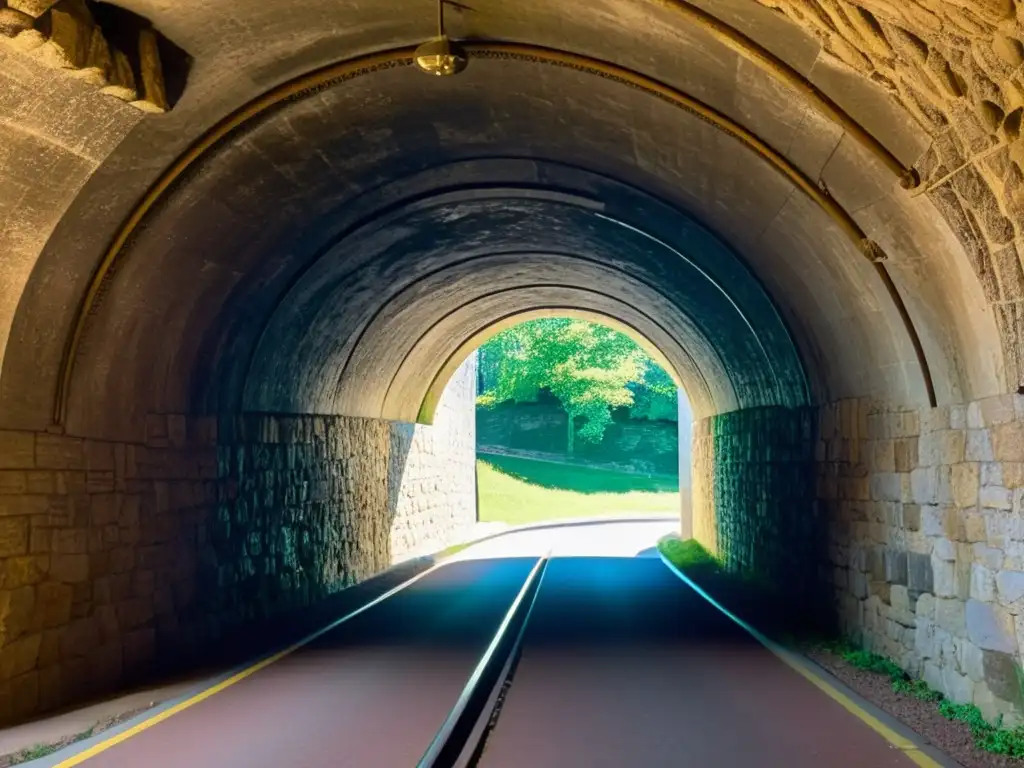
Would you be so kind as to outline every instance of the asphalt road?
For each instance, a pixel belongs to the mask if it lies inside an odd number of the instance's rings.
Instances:
[[[201,702],[85,761],[85,768],[412,768],[440,728],[537,559],[519,558],[501,561],[488,560],[456,562],[441,568],[294,653]]]
[[[710,766],[763,766],[767,768],[911,768],[912,760],[781,661],[683,583],[656,558],[640,557],[561,557],[548,563],[525,634],[522,656],[479,768],[706,768]],[[439,729],[537,559],[522,557],[451,562],[280,661],[84,761],[87,768],[182,768],[202,765],[253,768],[413,768]]]
[[[566,558],[549,562],[526,632],[520,664],[480,763],[481,768],[693,768],[755,766],[762,768],[911,768],[913,761],[780,660],[683,583],[657,559]]]

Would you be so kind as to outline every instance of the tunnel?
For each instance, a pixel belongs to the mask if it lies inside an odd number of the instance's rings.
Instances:
[[[948,695],[993,713],[1024,714],[1020,689],[1005,675],[1024,649],[1024,279],[1017,232],[1021,227],[1021,49],[1014,4],[853,2],[625,0],[450,4],[447,31],[465,50],[465,71],[433,78],[416,67],[415,48],[435,34],[431,3],[306,2],[284,11],[275,4],[119,1],[148,27],[115,33],[92,3],[10,0],[0,7],[0,622],[0,720],[20,720],[132,684],[235,634],[283,621],[415,553],[442,550],[474,515],[473,349],[509,324],[544,315],[594,317],[643,341],[685,389],[693,409],[693,504],[679,524],[731,569],[765,578]],[[67,18],[102,38],[161,52],[130,89],[108,61],[66,46]]]

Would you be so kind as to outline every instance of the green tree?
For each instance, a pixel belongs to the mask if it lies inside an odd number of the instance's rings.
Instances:
[[[568,415],[567,436],[567,452],[573,454],[576,435],[575,421],[579,416],[587,419],[578,432],[580,438],[589,442],[600,442],[612,417],[612,408],[634,405],[634,389],[643,385],[648,370],[657,367],[645,352],[628,336],[601,325],[569,318],[545,318],[522,323],[498,334],[485,344],[482,351],[489,367],[487,379],[493,385],[478,398],[479,405],[489,406],[508,401],[533,403],[542,389],[547,389],[557,398]]]

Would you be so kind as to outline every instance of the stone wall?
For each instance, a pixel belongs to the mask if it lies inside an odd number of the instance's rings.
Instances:
[[[250,415],[216,418],[151,415],[144,444],[113,443],[29,432],[0,432],[0,722],[8,722],[142,680],[176,662],[204,656],[209,644],[237,630],[301,610],[415,552],[443,548],[465,533],[476,517],[472,413],[475,380],[471,364],[457,374],[435,426],[410,428],[382,421],[339,417]]]
[[[173,47],[145,21],[114,6],[105,6],[106,28],[95,17],[96,4],[82,0],[0,0],[0,44],[23,54],[48,68],[61,71],[68,77],[88,84],[106,95],[122,100],[145,112],[164,112],[170,108],[178,93],[168,94],[163,56],[169,52],[179,68],[187,66],[187,56]],[[110,42],[112,36],[122,41],[121,47]]]
[[[448,383],[437,409],[433,426],[393,424],[391,454],[407,456],[400,477],[393,477],[389,486],[397,491],[397,512],[391,528],[391,553],[393,559],[440,551],[454,542],[464,540],[476,522],[476,429],[475,408],[477,356],[473,354]],[[393,472],[399,468],[399,462],[392,461]]]
[[[871,400],[847,400],[822,407],[818,415],[813,467],[817,474],[814,498],[800,492],[808,455],[795,438],[814,425],[805,413],[792,420],[781,409],[723,414],[694,425],[694,537],[719,554],[733,570],[761,573],[791,591],[801,578],[815,579],[829,589],[841,632],[872,650],[895,659],[907,671],[959,703],[976,703],[988,718],[1004,714],[1009,724],[1024,717],[1021,664],[1024,641],[1024,395],[1005,395],[963,405],[919,410],[887,408]],[[827,547],[813,542],[824,533]]]
[[[831,524],[829,552],[842,627],[868,647],[896,659],[906,669],[956,701],[975,703],[989,718],[1001,713],[1018,722],[1024,709],[1019,672],[1024,639],[1024,396],[1005,395],[967,404],[933,409],[887,411],[868,401],[845,401],[822,409],[818,448],[819,498]]]
[[[928,150],[915,166],[922,184],[913,194],[926,194],[959,238],[990,304],[1004,341],[1003,352],[1009,383],[1024,383],[1024,271],[1020,255],[1024,252],[1024,139],[1020,133],[1024,106],[1024,56],[1024,4],[986,0],[888,3],[883,0],[758,0],[763,4],[778,10],[822,42],[822,63],[854,70],[885,90],[932,140]]]
[[[813,452],[814,416],[813,410],[767,407],[720,414],[695,423],[693,436],[694,536],[721,559],[727,568],[785,587],[787,599],[806,605],[824,599],[819,577],[820,552],[824,547],[825,535],[824,522],[815,508]]]

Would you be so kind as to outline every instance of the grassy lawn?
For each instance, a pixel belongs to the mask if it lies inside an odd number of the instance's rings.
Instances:
[[[489,457],[477,463],[480,521],[522,524],[554,519],[635,513],[678,513],[680,501],[677,484],[667,480],[507,457]]]

